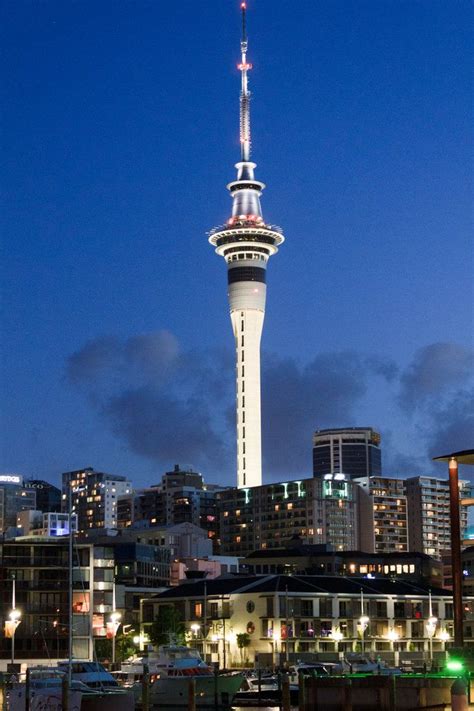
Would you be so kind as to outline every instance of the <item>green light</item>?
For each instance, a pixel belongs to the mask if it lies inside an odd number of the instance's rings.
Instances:
[[[464,666],[462,662],[458,660],[453,659],[453,660],[448,661],[446,667],[448,671],[457,672],[461,672],[464,668]]]

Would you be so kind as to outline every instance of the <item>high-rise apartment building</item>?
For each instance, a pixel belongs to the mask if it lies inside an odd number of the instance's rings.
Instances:
[[[318,477],[328,474],[342,473],[351,478],[367,476],[380,476],[382,471],[381,461],[380,434],[373,429],[374,428],[349,428],[317,430],[313,436],[313,476]]]
[[[262,484],[261,443],[260,345],[265,313],[266,289],[266,271],[269,258],[277,252],[284,239],[281,229],[264,221],[260,203],[260,197],[265,185],[255,178],[254,171],[256,164],[250,161],[250,93],[248,89],[248,72],[253,66],[247,62],[246,5],[244,1],[241,5],[242,13],[241,61],[238,67],[241,73],[240,114],[240,137],[241,153],[240,160],[236,165],[237,179],[228,184],[233,203],[231,216],[226,224],[214,228],[209,234],[209,241],[215,247],[216,253],[224,258],[227,265],[229,306],[236,351],[236,418],[237,440],[237,487],[254,487]]]
[[[356,506],[356,484],[340,475],[328,475],[324,478],[314,478],[270,484],[251,488],[226,490],[218,494],[220,517],[221,554],[239,555],[244,556],[255,550],[277,548],[293,537],[297,537],[308,543],[331,543],[335,550],[355,550],[358,543],[358,524]]]
[[[360,550],[369,553],[383,553],[408,552],[408,529],[407,498],[405,494],[405,483],[403,479],[375,476],[359,478],[353,480],[358,486],[357,498],[358,506],[360,541]]]
[[[21,475],[13,474],[0,474],[0,533],[2,533],[9,527],[16,527],[16,523],[17,515],[20,511],[36,509],[36,491],[25,486]]]
[[[218,527],[219,523],[216,496],[218,491],[222,491],[224,487],[217,485],[205,483],[201,474],[190,470],[185,470],[176,465],[174,471],[165,473],[160,484],[121,496],[118,502],[118,527],[126,528],[132,525],[165,526],[170,526],[182,523],[191,523],[206,530],[216,553],[218,546]]]
[[[405,479],[408,507],[409,547],[411,551],[419,551],[440,559],[443,552],[449,550],[451,546],[450,523],[449,484],[448,479],[443,479],[427,476],[418,476]],[[468,521],[468,507],[460,505],[460,515],[461,537],[463,539]],[[460,498],[470,498],[472,484],[462,479],[459,483]]]
[[[77,514],[78,524],[78,531],[84,531],[97,528],[117,528],[117,502],[120,495],[131,493],[131,483],[123,476],[97,472],[92,467],[79,470],[68,472],[62,474],[62,503],[64,512],[71,510]]]

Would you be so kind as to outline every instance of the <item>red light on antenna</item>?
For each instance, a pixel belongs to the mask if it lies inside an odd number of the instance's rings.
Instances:
[[[246,7],[246,2],[242,2],[241,5],[241,9],[246,9],[247,5]]]

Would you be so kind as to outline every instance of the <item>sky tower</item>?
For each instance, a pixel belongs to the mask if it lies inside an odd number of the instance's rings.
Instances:
[[[265,185],[254,177],[255,163],[250,161],[250,93],[248,89],[248,72],[253,66],[247,62],[246,3],[241,2],[242,18],[241,61],[238,67],[241,73],[240,114],[240,131],[241,159],[235,166],[237,170],[237,179],[227,185],[232,198],[232,215],[225,225],[214,228],[209,234],[209,240],[218,255],[223,256],[227,264],[229,306],[236,347],[236,419],[237,441],[237,484],[238,488],[262,485],[261,442],[260,344],[265,312],[266,290],[266,270],[269,257],[276,253],[284,238],[280,228],[266,223],[262,216],[260,197]]]

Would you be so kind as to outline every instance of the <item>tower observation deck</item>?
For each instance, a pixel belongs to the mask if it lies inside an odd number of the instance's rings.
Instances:
[[[241,2],[242,18],[241,61],[238,67],[241,73],[240,114],[240,131],[241,159],[235,166],[237,170],[237,179],[226,185],[232,198],[232,215],[225,224],[217,227],[209,232],[209,241],[215,248],[216,253],[224,258],[227,264],[229,305],[236,350],[236,418],[237,440],[237,484],[239,488],[262,485],[261,437],[260,344],[265,312],[266,292],[266,271],[269,258],[277,252],[284,239],[281,228],[267,223],[263,220],[260,198],[265,185],[254,177],[256,164],[250,161],[250,93],[248,89],[248,72],[253,66],[247,62],[246,2]]]

